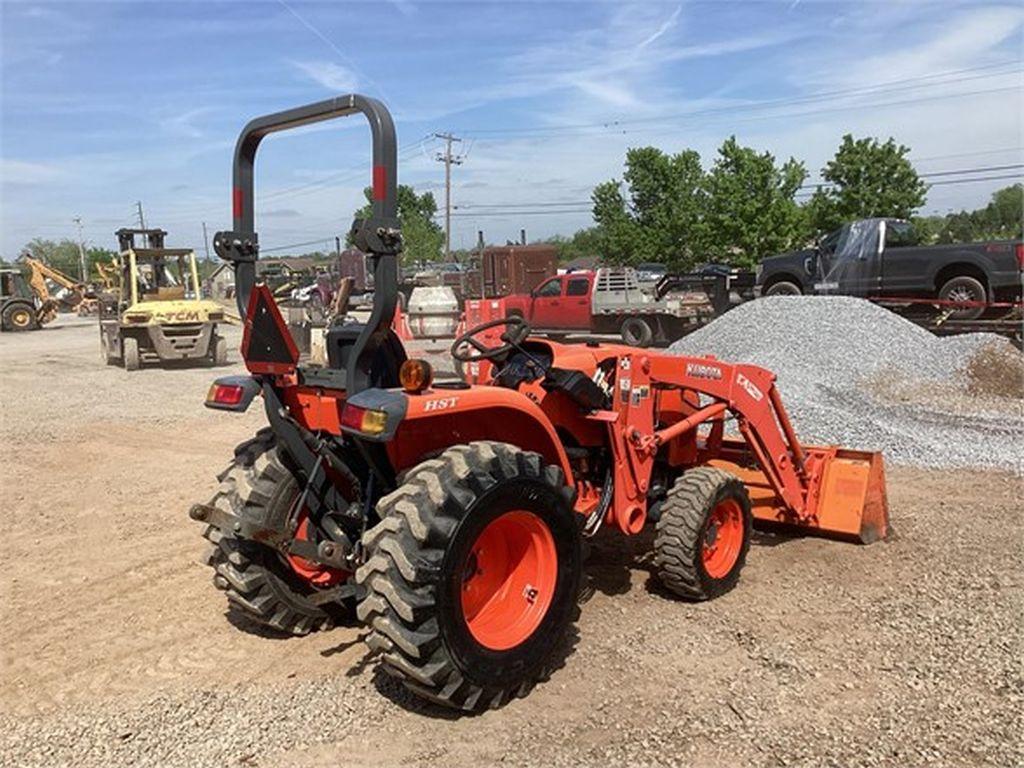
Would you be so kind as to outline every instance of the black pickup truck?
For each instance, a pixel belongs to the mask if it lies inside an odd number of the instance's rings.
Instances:
[[[766,258],[757,269],[757,285],[762,295],[811,294],[839,294],[878,298],[906,298],[972,302],[1009,302],[1021,300],[1024,245],[1019,241],[1000,241],[944,245],[920,245],[911,223],[898,219],[879,219],[853,221],[823,238],[812,248]],[[956,311],[959,319],[975,319],[986,310],[981,305]]]

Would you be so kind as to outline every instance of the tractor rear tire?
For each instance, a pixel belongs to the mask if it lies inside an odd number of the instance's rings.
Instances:
[[[541,456],[500,442],[476,442],[449,448],[436,458],[422,463],[405,474],[404,484],[377,504],[381,522],[363,536],[366,563],[357,570],[356,581],[366,590],[356,614],[371,629],[366,643],[380,653],[384,671],[399,679],[413,693],[446,706],[472,712],[502,706],[515,696],[525,696],[539,680],[546,678],[556,665],[578,611],[577,600],[582,563],[580,539],[572,510],[573,493],[559,468],[545,464]]]
[[[141,361],[138,342],[136,338],[127,337],[122,340],[122,358],[125,370],[130,371],[135,371],[139,369],[141,365]]]
[[[705,600],[720,596],[735,586],[746,559],[752,531],[752,518],[750,500],[744,484],[736,477],[722,470],[710,467],[690,469],[677,479],[663,504],[656,528],[654,544],[654,564],[662,584],[677,596],[692,600]]]
[[[39,325],[34,311],[25,304],[16,303],[4,308],[2,316],[2,326],[5,330],[16,331],[25,331],[38,329]]]
[[[257,623],[287,634],[305,635],[314,630],[330,628],[338,621],[350,618],[352,609],[335,602],[318,605],[310,599],[317,589],[299,576],[276,550],[259,543],[233,537],[212,526],[208,526],[202,535],[212,544],[204,562],[214,569],[213,585],[225,592],[232,608]],[[281,461],[273,434],[269,429],[263,429],[254,438],[236,447],[234,460],[219,477],[220,487],[209,504],[254,523],[275,527],[284,525],[299,490],[294,478]]]

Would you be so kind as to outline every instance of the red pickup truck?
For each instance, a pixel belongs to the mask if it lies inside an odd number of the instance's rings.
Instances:
[[[554,276],[541,283],[528,294],[514,294],[501,299],[505,315],[517,315],[525,319],[535,331],[552,335],[566,335],[572,333],[619,333],[627,344],[645,347],[653,341],[671,341],[683,335],[689,326],[699,324],[706,309],[706,296],[694,303],[675,297],[656,298],[641,288],[634,270],[627,268],[603,268],[596,271],[580,271]]]

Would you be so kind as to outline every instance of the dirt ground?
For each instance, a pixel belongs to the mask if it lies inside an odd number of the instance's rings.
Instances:
[[[1003,473],[888,468],[893,537],[868,547],[811,539],[757,538],[737,590],[711,603],[691,604],[668,599],[652,581],[644,554],[650,538],[601,538],[593,547],[578,637],[569,640],[564,666],[530,695],[497,712],[466,718],[421,704],[376,672],[356,625],[302,638],[282,638],[228,618],[224,596],[212,586],[199,526],[186,517],[191,503],[208,499],[234,445],[252,434],[263,421],[258,409],[244,415],[209,412],[200,405],[212,378],[230,369],[147,369],[132,374],[101,364],[95,323],[67,317],[40,332],[0,335],[0,435],[2,442],[0,765],[240,765],[244,766],[467,765],[1022,765],[1022,489],[1020,479]],[[230,370],[241,369],[233,348]]]

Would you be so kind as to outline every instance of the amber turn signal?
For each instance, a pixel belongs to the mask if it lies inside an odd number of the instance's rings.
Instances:
[[[431,385],[433,373],[430,364],[423,360],[415,359],[409,359],[402,363],[399,373],[399,380],[403,390],[410,393],[418,394]]]

